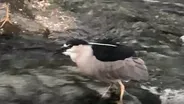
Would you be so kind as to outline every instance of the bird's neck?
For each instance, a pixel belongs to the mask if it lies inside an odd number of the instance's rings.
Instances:
[[[88,57],[78,59],[76,62],[76,63],[78,67],[80,72],[84,74],[89,76],[93,75],[93,71],[92,73],[93,70],[92,69],[94,65],[93,62],[94,64],[94,58],[96,57],[92,56],[93,57],[86,56]]]
[[[93,60],[94,56],[93,55],[93,51],[91,47],[87,46],[85,47],[84,48],[77,57],[76,59],[76,63],[79,68],[81,71],[84,70],[86,71],[82,71],[88,73],[89,70],[87,69],[91,67],[91,64]]]
[[[89,61],[90,59],[90,57],[91,59],[93,55],[93,51],[91,47],[92,46],[84,46],[80,53],[80,54],[77,55],[77,61],[79,62],[83,62],[84,64],[85,61]]]

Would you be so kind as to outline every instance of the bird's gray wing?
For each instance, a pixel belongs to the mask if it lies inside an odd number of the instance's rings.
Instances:
[[[124,60],[120,60],[111,62],[106,62],[97,60],[95,57],[90,57],[92,58],[87,58],[87,60],[83,61],[78,61],[77,64],[81,72],[86,75],[90,76],[95,77],[100,80],[102,81],[109,82],[119,79],[124,80],[138,80],[136,81],[143,80],[147,80],[148,78],[148,73],[147,68],[143,60],[139,58],[132,58],[134,57],[127,58]]]
[[[112,62],[104,62],[104,65],[100,65],[104,67],[98,70],[101,71],[98,73],[101,73],[101,77],[111,80],[121,79],[122,80],[136,80],[138,81],[143,80],[147,80],[148,78],[148,71],[146,66],[143,60],[139,58],[134,58],[130,57],[132,58],[126,58],[125,60],[121,60]]]
[[[116,69],[121,79],[126,79],[124,80],[128,79],[140,81],[141,80],[148,80],[148,71],[144,61],[140,58],[136,58],[130,57],[132,58],[128,58],[122,61],[122,66]]]

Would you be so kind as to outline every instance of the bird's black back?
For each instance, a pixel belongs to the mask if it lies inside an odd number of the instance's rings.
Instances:
[[[113,46],[104,45],[92,44],[93,53],[95,57],[96,56],[97,59],[101,61],[111,61],[124,60],[126,58],[133,56],[135,56],[135,51],[130,47],[123,45],[116,44],[115,42],[112,42],[112,39],[104,39],[102,40],[98,40],[98,43],[108,44],[115,45]],[[70,39],[65,43],[70,46],[66,47],[69,48],[73,46],[82,45],[88,45],[90,44],[86,41],[81,39]]]
[[[124,59],[132,56],[136,56],[135,51],[130,47],[123,45],[118,45],[116,44],[117,47],[110,46],[96,45],[92,45],[93,53],[96,58],[101,61],[111,61],[124,60]]]

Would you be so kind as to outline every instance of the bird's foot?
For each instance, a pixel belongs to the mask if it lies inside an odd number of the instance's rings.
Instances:
[[[11,24],[12,24],[11,20],[10,19],[9,9],[9,5],[7,4],[4,5],[4,6],[6,9],[6,14],[5,18],[0,21],[1,25],[0,26],[1,29],[7,22]]]
[[[120,79],[118,82],[120,86],[120,98],[118,102],[116,103],[119,104],[123,104],[123,97],[125,89],[125,87],[121,81]]]
[[[11,20],[9,18],[5,17],[4,19],[0,21],[0,23],[2,23],[0,27],[1,29],[7,22],[11,24],[12,24]]]
[[[123,103],[122,99],[121,101],[116,101],[116,104],[123,104]]]

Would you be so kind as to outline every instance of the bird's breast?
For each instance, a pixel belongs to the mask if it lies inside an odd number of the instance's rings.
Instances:
[[[81,73],[87,76],[94,77],[102,81],[106,81],[105,82],[109,81],[107,77],[109,73],[107,73],[109,69],[111,69],[113,65],[112,64],[111,62],[102,62],[95,58],[97,57],[94,56],[92,57],[88,57],[88,58],[86,57],[82,59],[78,60],[76,61],[78,62],[76,62],[79,69]]]
[[[94,62],[93,57],[81,57],[77,59],[76,63],[81,73],[82,73],[86,75],[93,75],[93,71],[94,63],[93,65]]]

